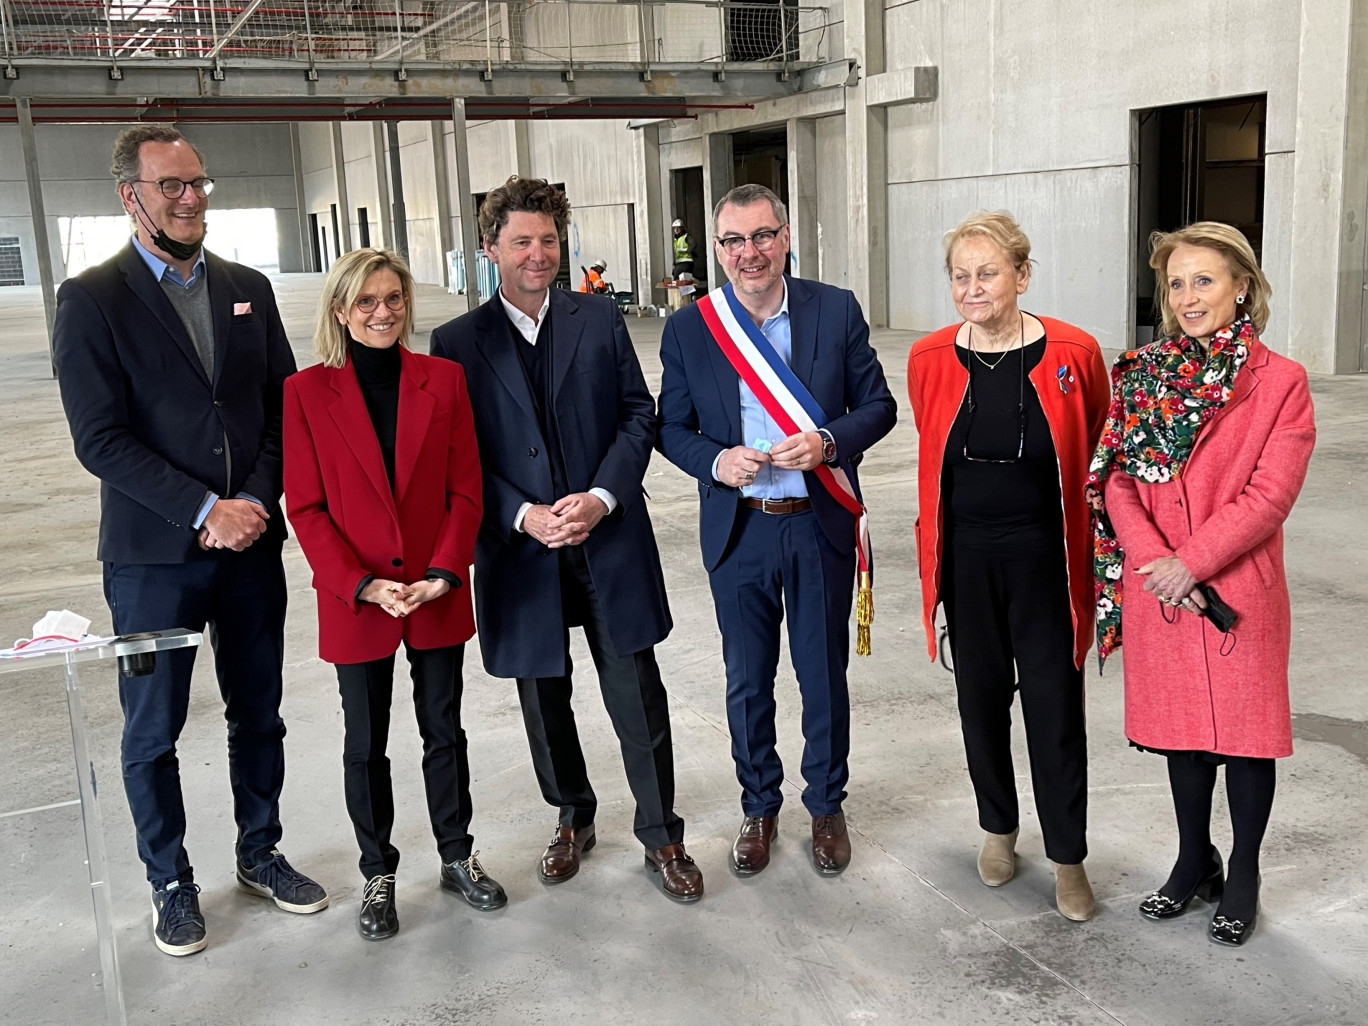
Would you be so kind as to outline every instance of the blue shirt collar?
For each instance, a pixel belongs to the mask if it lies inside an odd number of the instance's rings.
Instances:
[[[144,247],[136,235],[131,238],[136,250],[158,282],[162,280],[163,276],[169,274],[174,283],[187,287],[195,282],[205,267],[204,250],[202,246],[188,279],[183,279],[177,269]]]

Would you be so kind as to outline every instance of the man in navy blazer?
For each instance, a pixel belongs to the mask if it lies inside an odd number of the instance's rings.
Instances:
[[[734,872],[749,876],[766,868],[782,797],[783,770],[776,747],[774,687],[780,648],[780,623],[788,615],[790,651],[802,697],[804,804],[812,816],[812,861],[819,873],[838,875],[850,861],[850,846],[843,813],[849,744],[848,629],[856,563],[856,518],[835,500],[813,471],[823,462],[843,467],[860,494],[855,468],[865,451],[892,429],[897,413],[858,304],[851,292],[782,274],[790,243],[786,209],[775,193],[760,185],[742,185],[725,195],[714,212],[715,246],[737,305],[715,292],[714,299],[750,320],[826,414],[820,430],[786,436],[740,376],[713,337],[697,303],[676,312],[665,325],[661,346],[660,449],[669,460],[699,481],[701,544],[723,640],[728,716],[744,818],[730,857]]]
[[[582,853],[594,846],[596,805],[571,707],[570,627],[584,627],[608,713],[621,743],[626,775],[636,803],[635,833],[667,897],[686,903],[702,898],[702,876],[683,846],[684,822],[675,812],[672,744],[667,697],[652,650],[672,627],[643,481],[655,438],[655,407],[621,315],[610,298],[552,289],[570,209],[563,193],[542,180],[514,178],[488,194],[478,215],[481,237],[502,278],[498,293],[481,307],[433,331],[431,353],[458,361],[465,369],[483,470],[484,515],[476,546],[475,600],[481,652],[490,675],[516,678],[534,767],[544,799],[559,810],[559,826],[540,863],[540,877],[550,885],[576,874]]]
[[[137,234],[119,254],[61,285],[53,343],[61,393],[79,461],[102,482],[98,556],[103,564],[104,587],[116,634],[172,628],[208,629],[228,727],[229,772],[237,826],[237,879],[240,887],[299,914],[321,910],[329,901],[322,887],[295,871],[275,847],[282,834],[277,808],[284,772],[281,691],[286,590],[281,552],[287,529],[280,511],[282,382],[296,367],[268,280],[258,272],[204,251],[204,215],[213,186],[197,150],[170,125],[148,124],[124,130],[115,142],[112,172]],[[152,675],[118,679],[123,716],[122,771],[140,853],[153,889],[154,941],[167,954],[186,955],[204,948],[208,939],[183,838],[187,827],[175,746],[187,716],[194,648],[160,653]]]

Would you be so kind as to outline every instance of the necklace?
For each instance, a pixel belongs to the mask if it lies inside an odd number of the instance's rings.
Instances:
[[[973,327],[970,323],[967,344],[969,351],[980,363],[991,371],[996,369],[1013,349],[1024,347],[1024,313],[1018,312],[1021,319],[1021,334],[1019,343],[1003,351],[996,361],[990,362],[983,357],[980,352],[974,350],[972,344],[972,337]]]

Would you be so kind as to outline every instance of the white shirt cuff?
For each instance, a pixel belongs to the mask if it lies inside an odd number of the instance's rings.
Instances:
[[[513,523],[513,530],[518,533],[523,531],[522,525],[526,514],[533,504],[525,501],[519,508],[515,516]]]
[[[711,472],[712,479],[716,482],[720,484],[721,480],[718,472],[721,458],[726,450],[719,452],[712,463]]]
[[[614,495],[606,489],[597,487],[589,489],[589,493],[601,499],[607,507],[607,515],[611,515],[618,506],[618,502]]]

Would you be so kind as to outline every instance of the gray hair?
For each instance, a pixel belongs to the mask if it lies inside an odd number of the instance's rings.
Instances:
[[[725,206],[730,205],[741,207],[747,207],[762,200],[768,202],[780,226],[788,224],[788,217],[786,206],[774,192],[766,186],[758,184],[744,184],[733,188],[720,199],[713,210],[713,226],[715,231],[718,217]]]
[[[132,126],[120,132],[114,144],[110,172],[118,185],[134,183],[140,177],[140,146],[147,142],[170,143],[186,141],[204,167],[205,163],[204,155],[195,145],[184,137],[173,125],[164,123],[146,123]]]

